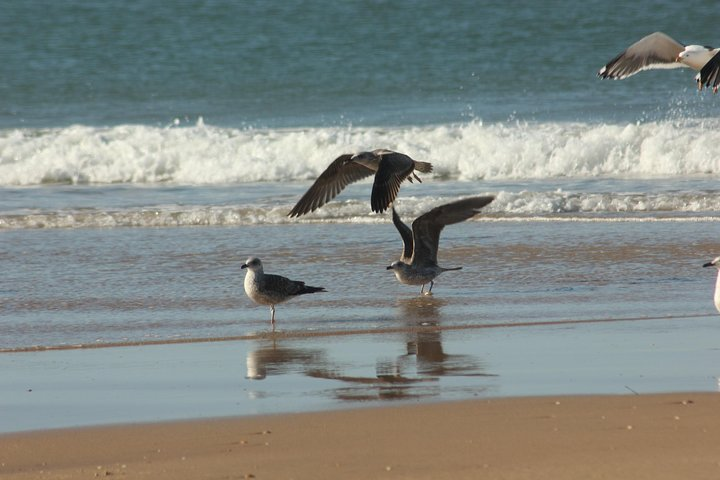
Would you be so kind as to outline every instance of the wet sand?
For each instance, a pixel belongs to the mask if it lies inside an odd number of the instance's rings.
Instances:
[[[492,399],[326,412],[234,418],[23,433],[0,436],[0,474],[7,479],[46,478],[50,479],[107,477],[168,479],[317,478],[400,478],[427,479],[488,478],[521,479],[633,478],[638,479],[716,478],[720,472],[720,395],[713,393],[684,393],[674,394],[601,396],[562,396]]]
[[[470,328],[431,326],[381,329],[373,333],[335,335],[285,332],[268,339],[264,336],[242,340],[220,339],[196,342],[0,353],[0,434],[25,431],[263,415],[287,414],[385,406],[390,403],[407,405],[491,398],[536,397],[559,395],[619,395],[633,393],[642,395],[669,392],[715,392],[718,388],[717,316],[697,316],[503,325],[489,323]]]

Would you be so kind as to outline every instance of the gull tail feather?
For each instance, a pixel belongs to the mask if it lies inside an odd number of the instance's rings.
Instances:
[[[450,271],[461,270],[462,268],[462,266],[460,266],[460,267],[442,268],[443,271]]]
[[[316,287],[303,285],[301,290],[298,293],[298,295],[314,293],[321,292],[326,292],[326,289],[323,287]]]
[[[432,172],[433,168],[432,164],[428,162],[416,161],[414,161],[414,169],[422,173],[428,173]]]

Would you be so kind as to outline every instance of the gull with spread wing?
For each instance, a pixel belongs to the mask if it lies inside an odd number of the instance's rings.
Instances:
[[[443,272],[451,270],[458,270],[463,267],[446,268],[438,266],[437,261],[440,234],[445,226],[465,221],[478,214],[482,208],[494,200],[494,196],[480,196],[460,200],[439,206],[419,216],[412,224],[412,229],[403,223],[396,211],[392,207],[393,221],[403,240],[403,252],[400,260],[392,263],[386,270],[393,270],[397,279],[403,284],[414,285],[422,285],[420,294],[424,293],[424,285],[429,282],[430,286],[426,295],[431,293],[435,278]]]
[[[428,173],[432,172],[432,165],[427,162],[416,161],[407,155],[389,150],[380,149],[372,151],[354,154],[344,154],[335,159],[317,179],[289,213],[288,217],[299,217],[315,210],[334,198],[349,184],[375,174],[371,197],[371,208],[373,212],[381,213],[385,211],[397,196],[401,183],[405,180],[422,182],[415,172]]]
[[[604,79],[623,79],[633,75],[643,70],[654,69],[664,69],[686,67],[705,72],[697,75],[696,79],[699,88],[717,79],[717,60],[710,62],[720,50],[719,48],[697,45],[684,45],[662,32],[655,32],[634,43],[614,58],[598,71],[597,75]],[[710,68],[704,69],[705,65],[710,63]],[[717,81],[713,89],[717,90]]]

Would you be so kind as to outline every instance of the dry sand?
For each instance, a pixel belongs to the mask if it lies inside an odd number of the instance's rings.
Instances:
[[[118,478],[181,479],[476,479],[480,478],[517,479],[720,479],[720,395],[711,393],[682,394],[521,398],[497,399],[298,414],[22,433],[0,436],[0,475],[3,479]]]

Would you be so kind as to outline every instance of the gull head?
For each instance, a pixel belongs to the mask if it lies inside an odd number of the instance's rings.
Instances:
[[[352,155],[351,160],[362,159],[367,159],[373,156],[372,152],[368,151],[361,151],[363,152],[354,153],[356,154]]]
[[[390,265],[386,267],[386,270],[396,270],[394,271],[400,270],[407,265],[404,262],[400,261],[395,261]]]
[[[373,152],[368,151],[365,151],[354,154],[347,162],[354,162],[362,164],[365,164],[366,162],[377,161]]]
[[[715,267],[720,269],[720,256],[718,257],[717,257],[711,261],[704,264],[703,267]]]
[[[249,257],[245,263],[241,266],[241,270],[246,268],[249,270],[257,273],[261,273],[263,271],[263,267],[262,263],[260,259],[256,257]]]
[[[701,70],[704,65],[709,61],[712,56],[711,49],[700,45],[688,45],[683,51],[678,54],[676,61],[684,64],[696,70]]]

